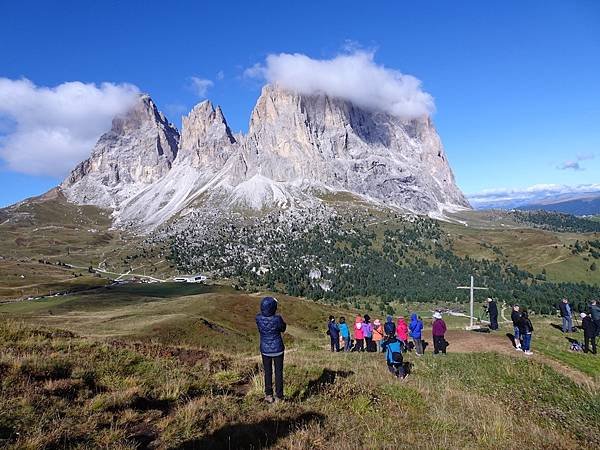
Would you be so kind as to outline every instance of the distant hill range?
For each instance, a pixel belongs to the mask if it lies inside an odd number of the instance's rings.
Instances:
[[[519,207],[516,209],[532,211],[533,210],[541,210],[571,214],[579,216],[588,215],[600,215],[600,192],[581,197],[581,193],[577,198],[561,199],[552,199],[542,202],[538,202],[525,205]]]
[[[584,192],[546,195],[542,197],[523,199],[491,199],[488,201],[470,198],[471,202],[474,207],[479,210],[490,209],[500,209],[509,210],[516,209],[526,211],[540,210],[570,214],[578,216],[600,215],[600,191],[593,192]]]

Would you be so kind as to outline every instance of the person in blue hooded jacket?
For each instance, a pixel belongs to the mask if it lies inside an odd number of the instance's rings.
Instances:
[[[266,403],[272,403],[277,400],[283,400],[283,375],[284,345],[282,335],[286,329],[286,324],[280,315],[276,314],[278,302],[274,297],[266,297],[262,299],[260,307],[261,311],[256,317],[256,321],[260,337],[260,349],[264,369],[265,399]],[[273,398],[273,366],[275,373],[275,398]]]
[[[411,320],[409,326],[409,334],[413,341],[415,346],[416,356],[423,356],[423,350],[422,335],[423,323],[415,312],[411,316]]]

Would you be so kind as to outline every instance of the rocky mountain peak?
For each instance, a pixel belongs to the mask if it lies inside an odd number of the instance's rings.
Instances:
[[[114,208],[146,186],[153,183],[167,174],[177,156],[179,141],[179,134],[176,128],[168,122],[148,95],[140,95],[134,106],[126,113],[113,119],[111,130],[101,136],[92,150],[90,157],[78,165],[62,183],[61,187],[67,197],[81,203]]]
[[[119,221],[143,224],[147,227],[154,227],[200,203],[206,207],[212,205],[236,205],[253,208],[297,206],[310,209],[320,201],[314,192],[345,191],[358,198],[416,213],[442,215],[444,210],[468,207],[468,203],[456,185],[441,142],[430,117],[405,121],[388,113],[359,107],[345,100],[320,93],[304,95],[267,84],[263,89],[250,118],[249,130],[246,135],[233,135],[221,110],[209,101],[200,102],[183,118],[181,138],[147,96],[140,97],[140,102],[124,117],[116,118],[110,131],[100,138],[89,159],[80,164],[62,186],[68,198],[79,203],[90,203],[115,209]]]
[[[220,107],[214,107],[210,101],[205,100],[194,107],[189,114],[182,119],[182,129],[180,147],[180,159],[190,162],[195,167],[202,167],[208,165],[216,165],[220,168],[231,154],[236,141],[229,127]]]

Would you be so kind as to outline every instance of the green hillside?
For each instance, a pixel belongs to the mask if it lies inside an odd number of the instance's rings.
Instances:
[[[262,400],[262,374],[258,361],[254,318],[261,295],[245,294],[223,287],[131,284],[63,297],[0,305],[0,444],[12,448],[296,448],[327,449],[334,441],[337,448],[524,448],[592,448],[600,445],[600,359],[588,355],[568,353],[568,341],[551,325],[553,318],[535,318],[534,355],[530,359],[514,351],[504,334],[513,329],[506,324],[497,334],[485,334],[462,331],[465,321],[449,321],[449,356],[433,356],[429,346],[423,358],[406,355],[413,368],[407,380],[401,383],[388,373],[381,354],[330,354],[324,329],[328,313],[353,317],[355,312],[296,298],[280,297],[280,311],[289,325],[286,335],[285,380],[286,403],[266,406]],[[429,312],[422,311],[427,326]],[[430,328],[423,335],[430,342]],[[516,427],[528,433],[514,433]]]

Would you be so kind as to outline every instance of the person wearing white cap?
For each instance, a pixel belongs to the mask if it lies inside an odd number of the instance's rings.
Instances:
[[[490,329],[493,330],[497,330],[498,328],[498,310],[497,303],[492,298],[488,298],[487,301],[487,310],[489,315],[490,321]]]
[[[592,317],[583,312],[580,315],[582,322],[582,326],[584,333],[584,352],[586,353],[590,352],[590,343],[591,345],[591,353],[596,354],[596,336],[597,332],[595,323],[592,319]]]
[[[434,355],[437,355],[441,351],[445,356],[446,352],[447,343],[444,336],[447,329],[446,325],[444,321],[440,312],[436,311],[433,315],[434,320],[432,327],[432,332],[434,344]]]

